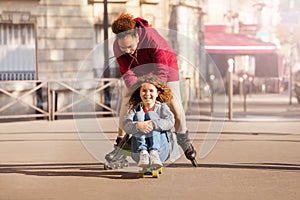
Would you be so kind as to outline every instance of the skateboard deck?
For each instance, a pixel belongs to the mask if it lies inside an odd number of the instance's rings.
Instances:
[[[138,177],[141,178],[151,177],[154,178],[159,178],[159,175],[162,174],[162,167],[156,168],[149,167],[141,169],[138,173]]]

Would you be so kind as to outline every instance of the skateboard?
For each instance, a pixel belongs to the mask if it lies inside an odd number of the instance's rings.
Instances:
[[[154,168],[152,167],[145,167],[147,168],[142,168],[138,173],[138,177],[141,178],[151,177],[154,178],[159,178],[159,175],[162,174],[162,167],[157,167],[159,168],[155,167]]]

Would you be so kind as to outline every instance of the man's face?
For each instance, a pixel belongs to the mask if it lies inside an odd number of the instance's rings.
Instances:
[[[117,40],[119,47],[122,52],[127,53],[131,55],[134,54],[134,53],[137,48],[137,44],[138,46],[139,39],[138,35],[135,36],[129,35],[125,36],[124,38],[120,38]]]

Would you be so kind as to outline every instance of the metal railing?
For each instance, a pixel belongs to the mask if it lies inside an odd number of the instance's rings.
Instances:
[[[116,91],[115,93],[119,94],[122,86],[122,82],[118,79],[114,78],[101,78],[103,79],[81,80],[59,80],[57,81],[53,80],[50,82],[51,88],[50,88],[52,100],[51,111],[51,119],[54,120],[58,116],[67,116],[74,115],[72,116],[91,115],[109,115],[116,114],[117,110],[105,104],[105,97],[107,89],[112,90],[114,87]],[[69,92],[70,101],[59,107],[58,104],[58,100],[60,95],[65,95]],[[79,104],[85,101],[92,104],[92,109],[86,108],[85,105],[81,105]],[[119,104],[121,95],[118,95],[116,100]],[[109,90],[109,95],[111,95],[111,91]]]
[[[114,114],[117,112],[118,106],[114,108],[104,102],[108,91],[110,96],[114,94],[118,96],[114,99],[116,105],[120,103],[122,95],[119,95],[123,85],[120,79],[113,78],[104,78],[102,79],[80,80],[49,80],[43,81],[39,80],[29,81],[0,81],[0,119],[7,119],[30,118],[44,117],[50,120],[55,120],[58,116],[87,115],[97,115]],[[87,100],[91,106],[93,104],[95,109],[87,111],[83,108],[82,110],[79,109]],[[60,97],[64,97],[66,97],[63,105],[60,105]],[[113,87],[114,91],[111,91]]]
[[[0,106],[0,119],[24,118],[39,117],[45,117],[50,119],[49,100],[49,95],[47,101],[47,108],[43,109],[39,103],[39,97],[38,99],[39,94],[43,88],[47,88],[49,91],[49,82],[46,81],[31,80],[27,81],[0,81],[0,99],[1,97]],[[34,112],[27,113],[21,114],[20,109],[25,108],[23,107],[31,108]],[[13,108],[13,106],[18,106],[18,108]],[[7,112],[10,108],[12,109]]]

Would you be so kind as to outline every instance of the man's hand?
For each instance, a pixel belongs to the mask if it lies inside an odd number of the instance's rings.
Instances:
[[[137,128],[141,131],[146,134],[152,131],[154,127],[153,123],[150,119],[149,121],[141,122],[137,122]]]

